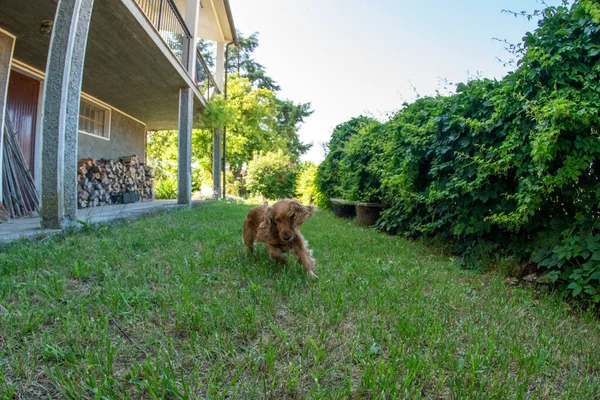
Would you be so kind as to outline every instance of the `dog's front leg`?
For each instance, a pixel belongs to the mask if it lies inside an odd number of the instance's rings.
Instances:
[[[319,277],[314,273],[315,260],[312,256],[312,252],[308,249],[307,244],[301,236],[294,246],[294,251],[302,264],[305,272],[312,278],[315,279]]]
[[[277,261],[282,264],[285,264],[286,260],[284,253],[277,247],[269,243],[267,243],[268,248],[269,252],[270,258]]]

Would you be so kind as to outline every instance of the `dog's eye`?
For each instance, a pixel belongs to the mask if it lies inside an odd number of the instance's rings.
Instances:
[[[276,218],[275,220],[277,223],[281,222],[281,219],[280,218]]]

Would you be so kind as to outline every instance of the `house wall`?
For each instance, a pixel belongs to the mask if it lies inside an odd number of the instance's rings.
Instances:
[[[112,108],[111,116],[110,139],[106,139],[79,132],[78,145],[78,159],[87,158],[101,159],[103,158],[118,161],[122,156],[136,155],[140,161],[145,160],[146,129],[145,125],[121,113]]]
[[[15,37],[1,30],[0,31],[0,114],[1,112],[0,119],[0,202],[2,202],[2,175],[3,177],[2,165],[3,143],[5,110],[6,102],[6,97],[8,88],[11,65],[14,47]]]

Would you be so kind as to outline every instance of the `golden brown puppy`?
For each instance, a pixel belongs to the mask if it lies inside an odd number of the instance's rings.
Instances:
[[[312,252],[307,247],[307,243],[298,229],[306,219],[310,218],[314,211],[314,206],[305,206],[296,200],[284,199],[269,207],[267,203],[262,206],[252,208],[249,212],[244,224],[243,240],[250,254],[253,253],[255,241],[267,243],[270,258],[283,264],[286,260],[284,253],[291,250],[299,260],[310,277],[317,278],[314,272],[315,261],[312,257]]]

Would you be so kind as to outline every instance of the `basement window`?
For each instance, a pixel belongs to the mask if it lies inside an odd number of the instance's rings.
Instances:
[[[109,140],[110,136],[110,109],[101,105],[82,98],[80,102],[79,119],[79,132],[104,139]]]

